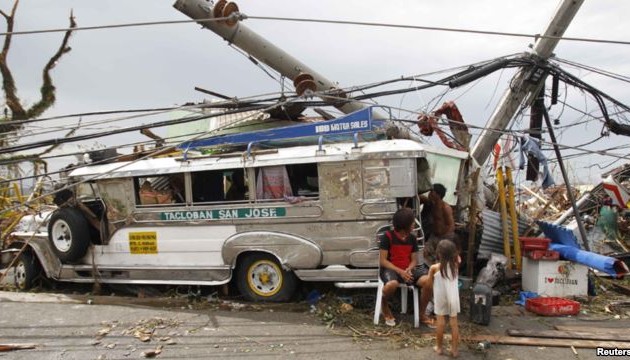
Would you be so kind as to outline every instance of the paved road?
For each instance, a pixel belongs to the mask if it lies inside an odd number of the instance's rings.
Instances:
[[[250,359],[274,359],[278,358],[299,359],[418,359],[434,357],[431,348],[406,349],[387,341],[355,342],[351,337],[336,335],[321,324],[320,320],[303,309],[280,306],[254,311],[233,311],[216,309],[190,310],[185,306],[167,310],[133,305],[99,305],[103,299],[110,298],[115,303],[125,303],[125,298],[109,297],[97,298],[91,306],[83,297],[74,298],[55,294],[29,294],[0,292],[0,343],[37,343],[36,349],[0,353],[3,359],[122,359],[141,358],[141,353],[163,346],[159,359],[187,358],[192,359],[231,358]],[[505,346],[493,346],[483,354],[463,347],[461,359],[595,359],[594,350],[578,349],[578,357],[570,349]],[[493,320],[493,327],[499,330],[516,326],[527,328],[547,328],[547,324],[534,317],[516,317],[509,313],[499,314]],[[144,336],[147,343],[139,340]]]
[[[110,359],[140,358],[143,351],[154,350],[159,345],[163,346],[159,359],[183,358],[194,359],[223,358],[284,358],[307,359],[382,359],[390,346],[387,342],[377,342],[368,346],[355,344],[350,338],[332,334],[312,316],[306,313],[258,311],[260,312],[211,310],[206,311],[164,310],[131,306],[89,305],[81,303],[25,302],[23,297],[17,298],[18,302],[11,301],[14,296],[10,293],[0,293],[0,313],[0,339],[5,343],[34,343],[38,345],[36,349],[4,353],[4,357],[10,359]],[[135,330],[155,330],[148,342],[143,342],[134,336]],[[396,353],[411,358],[414,352],[407,350]],[[43,295],[26,300],[41,300],[48,297]],[[97,341],[99,331],[109,332]],[[52,302],[60,297],[51,297]]]

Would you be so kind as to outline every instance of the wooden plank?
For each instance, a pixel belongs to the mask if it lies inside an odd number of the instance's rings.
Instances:
[[[613,290],[619,293],[630,296],[630,288],[627,287],[613,282],[608,282],[613,286]]]
[[[630,343],[626,342],[614,341],[581,340],[573,339],[551,339],[541,338],[519,337],[515,337],[496,335],[476,335],[463,338],[464,341],[480,342],[487,341],[494,344],[509,345],[532,346],[561,347],[569,348],[572,346],[576,348],[585,348],[594,349],[599,347],[625,349],[630,349]]]
[[[523,337],[544,338],[570,339],[593,340],[622,341],[626,341],[630,342],[630,335],[624,334],[618,329],[616,333],[608,332],[601,332],[599,333],[587,331],[570,331],[548,330],[524,330],[515,329],[506,331],[509,336]]]
[[[32,349],[36,348],[36,344],[0,344],[0,352],[4,352],[18,350]]]
[[[500,213],[501,223],[502,235],[504,250],[504,254],[508,260],[507,265],[507,269],[512,269],[512,260],[510,244],[509,240],[509,236],[507,214],[507,206],[505,190],[505,184],[503,175],[503,171],[502,167],[498,167],[496,171],[496,182],[498,190],[499,196]]]
[[[480,169],[476,169],[472,176],[472,185],[470,193],[470,208],[468,229],[469,233],[468,241],[467,254],[467,268],[466,275],[472,278],[473,276],[473,266],[474,252],[476,240],[476,233],[478,216],[477,201],[476,197],[478,185],[478,181],[480,173]]]
[[[593,333],[607,333],[618,334],[622,331],[627,331],[627,328],[612,328],[606,327],[608,328],[593,326],[567,325],[555,325],[554,328],[555,330],[564,331],[588,332]]]

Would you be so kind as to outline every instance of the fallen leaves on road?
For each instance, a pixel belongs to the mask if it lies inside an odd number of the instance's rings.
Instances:
[[[135,326],[130,327],[122,331],[122,336],[128,336],[130,335],[136,338],[142,342],[148,342],[152,340],[154,336],[158,336],[157,335],[156,331],[163,329],[177,327],[182,323],[178,320],[155,317],[150,319],[144,319],[137,322]],[[160,340],[161,341],[168,341],[166,340]]]

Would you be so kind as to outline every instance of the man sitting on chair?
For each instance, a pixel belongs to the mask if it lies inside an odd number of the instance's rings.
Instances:
[[[380,237],[380,277],[384,284],[383,291],[382,312],[385,319],[385,323],[389,326],[395,326],[395,319],[392,313],[387,300],[395,293],[400,283],[419,286],[421,273],[416,269],[418,247],[416,237],[411,233],[415,218],[413,211],[408,208],[401,208],[393,215],[393,231],[388,231]]]

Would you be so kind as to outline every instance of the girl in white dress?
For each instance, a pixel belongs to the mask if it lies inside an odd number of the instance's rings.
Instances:
[[[443,340],[446,318],[448,316],[451,329],[451,352],[452,356],[457,357],[458,353],[459,333],[457,315],[460,310],[460,306],[458,286],[458,269],[461,261],[454,243],[450,240],[444,239],[439,242],[436,249],[436,253],[438,262],[430,267],[429,278],[432,282],[433,292],[434,311],[437,317],[436,332],[436,345],[435,350],[440,356],[443,352]]]

